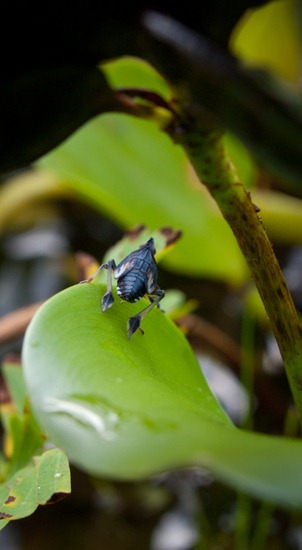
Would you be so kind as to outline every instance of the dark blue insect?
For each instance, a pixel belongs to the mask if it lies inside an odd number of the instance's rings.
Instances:
[[[161,301],[166,293],[158,287],[157,282],[158,273],[155,258],[155,252],[154,239],[150,238],[147,242],[131,253],[127,256],[116,266],[115,261],[111,260],[106,263],[101,265],[95,273],[85,282],[89,282],[104,268],[108,270],[107,281],[107,290],[102,299],[102,311],[104,312],[114,304],[114,298],[112,292],[112,275],[117,281],[117,293],[121,299],[130,302],[136,302],[145,296],[150,300],[151,304],[144,309],[138,314],[128,319],[127,330],[129,340],[138,328],[143,333],[140,327],[141,322],[148,312]]]

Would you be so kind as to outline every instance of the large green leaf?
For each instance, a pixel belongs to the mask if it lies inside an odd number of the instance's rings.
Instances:
[[[50,299],[38,312],[27,331],[23,352],[24,373],[32,407],[39,422],[52,440],[67,452],[72,460],[90,473],[128,480],[139,479],[169,468],[194,465],[206,467],[220,479],[251,494],[289,506],[302,506],[302,443],[295,441],[241,432],[233,426],[209,390],[193,354],[183,335],[160,310],[153,310],[143,322],[144,336],[137,333],[128,342],[126,332],[127,319],[143,307],[142,302],[134,304],[116,302],[110,310],[102,314],[99,301],[106,288],[101,283],[74,286]]]
[[[177,146],[151,122],[137,119],[126,115],[111,114],[99,117],[90,122],[59,147],[40,161],[40,165],[60,175],[64,185],[75,191],[83,200],[87,201],[113,219],[121,226],[127,228],[143,222],[152,229],[168,225],[183,231],[183,237],[179,245],[169,255],[166,261],[171,268],[187,274],[209,276],[237,283],[241,282],[246,273],[245,263],[230,229],[222,217],[214,201],[205,188],[201,186],[189,165],[181,148]]]

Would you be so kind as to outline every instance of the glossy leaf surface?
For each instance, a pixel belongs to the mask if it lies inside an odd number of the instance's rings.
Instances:
[[[288,506],[302,506],[302,489],[301,474],[302,446],[300,442],[242,432],[235,429],[209,390],[193,354],[182,334],[160,310],[153,310],[142,323],[146,335],[135,334],[129,342],[126,335],[126,325],[128,318],[143,308],[143,301],[133,304],[116,302],[110,310],[101,313],[100,300],[105,291],[105,286],[97,284],[75,286],[55,296],[40,309],[27,331],[23,353],[25,378],[33,409],[39,422],[53,441],[64,449],[73,461],[92,474],[128,480],[139,479],[170,468],[193,465],[206,467],[220,479],[235,487],[267,500],[273,500]]]

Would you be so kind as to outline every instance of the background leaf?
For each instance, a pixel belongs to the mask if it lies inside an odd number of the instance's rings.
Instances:
[[[261,67],[272,71],[293,83],[297,83],[300,76],[302,55],[300,29],[298,20],[299,10],[299,3],[295,0],[280,0],[276,2],[269,2],[264,6],[254,10],[247,11],[236,26],[231,37],[231,48],[235,54],[249,64],[258,68]]]
[[[16,411],[20,417],[23,415],[26,395],[26,390],[24,384],[23,374],[22,370],[18,364],[16,365],[7,363],[2,366],[2,371],[5,379],[8,386],[11,398],[16,408]]]
[[[39,456],[34,456],[32,461],[3,484],[0,488],[0,529],[4,527],[8,521],[19,519],[27,516],[33,513],[39,504],[46,504],[54,494],[62,494],[70,492],[69,465],[65,454],[58,449],[51,449]]]
[[[26,401],[26,389],[24,383],[23,372],[19,365],[6,363],[3,367],[3,373],[12,401],[1,406],[1,419],[5,432],[4,440],[7,458],[3,471],[3,475],[0,479],[6,481],[7,476],[11,477],[28,463],[32,456],[40,453],[44,444],[44,437],[39,427],[33,417]]]
[[[111,87],[116,89],[123,88],[139,88],[155,92],[167,100],[171,98],[171,91],[166,81],[150,64],[143,60],[138,58],[128,56],[124,57],[102,63],[101,68],[105,75]]]
[[[41,160],[40,165],[53,171],[61,177],[65,186],[70,188],[125,228],[144,222],[151,230],[168,225],[184,231],[184,235],[179,244],[171,253],[166,261],[167,265],[176,271],[193,275],[213,276],[219,279],[226,279],[234,283],[241,282],[246,273],[245,264],[231,231],[219,212],[215,203],[205,188],[202,187],[194,175],[181,148],[174,145],[170,139],[151,122],[134,119],[128,116],[111,114],[96,118],[75,134],[61,146]]]

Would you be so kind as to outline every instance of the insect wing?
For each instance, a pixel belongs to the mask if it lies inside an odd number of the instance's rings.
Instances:
[[[157,276],[158,276],[157,272],[157,268],[155,262],[153,262],[148,269],[146,273],[146,285],[147,293],[150,294],[154,291],[157,286]]]
[[[136,261],[137,251],[135,251],[127,256],[125,259],[120,262],[114,271],[114,279],[118,279],[123,276],[130,271],[132,270],[135,265]]]
[[[155,269],[155,274],[157,274],[156,266],[154,258],[154,246],[153,239],[149,239],[145,244],[140,246],[140,248],[134,251],[124,258],[118,265],[114,271],[114,278],[119,279],[123,277],[133,269],[141,270],[142,266],[146,266],[144,268],[146,280],[146,287],[147,285],[147,274],[149,267],[153,270],[153,264]]]

